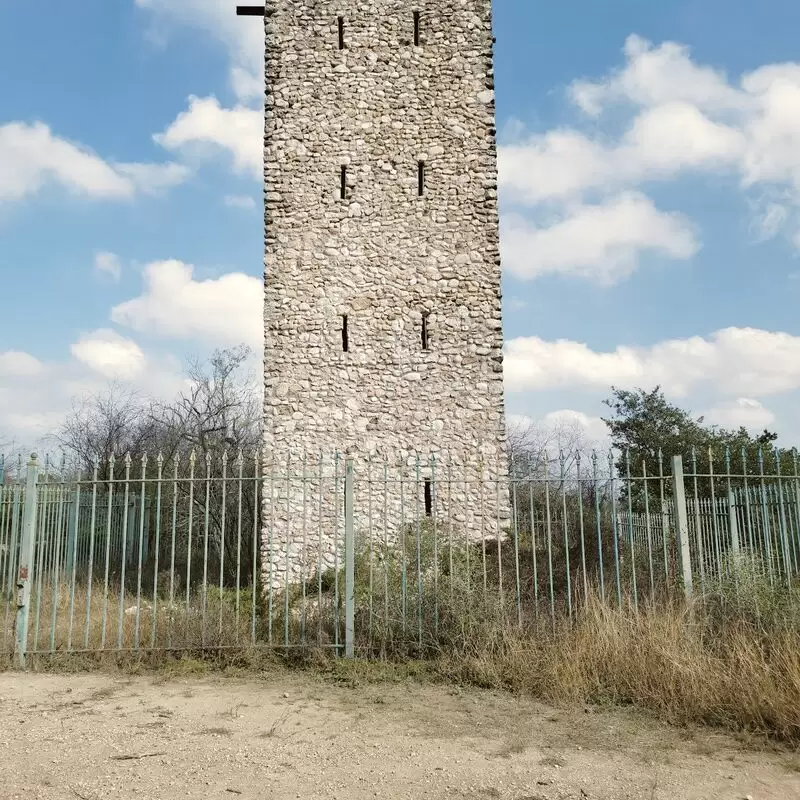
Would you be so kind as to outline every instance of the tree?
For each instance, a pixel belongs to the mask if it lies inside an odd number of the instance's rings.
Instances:
[[[754,437],[743,427],[733,430],[707,424],[702,416],[695,417],[688,411],[667,401],[660,386],[648,391],[641,388],[626,390],[612,387],[612,396],[603,402],[613,413],[605,422],[609,429],[612,446],[618,453],[616,468],[619,475],[625,479],[629,468],[633,479],[641,478],[644,468],[650,476],[658,474],[660,454],[665,474],[669,474],[671,456],[682,455],[686,472],[705,476],[722,473],[758,475],[763,462],[766,473],[774,473],[776,467],[774,450],[777,434],[766,429]],[[781,470],[786,474],[792,470],[792,454],[785,452],[780,455]],[[698,484],[698,493],[710,494],[711,482],[706,476]]]
[[[54,437],[56,443],[80,472],[91,475],[94,465],[98,463],[100,480],[107,480],[109,476],[109,462],[112,456],[119,458],[129,455],[133,461],[140,461],[147,449],[157,444],[156,423],[157,415],[154,404],[116,383],[112,383],[102,392],[89,395],[76,402]]]
[[[259,489],[256,474],[261,436],[261,415],[257,385],[244,370],[251,351],[242,346],[215,351],[206,362],[193,361],[186,372],[186,388],[169,402],[144,398],[115,384],[75,405],[55,438],[83,475],[92,475],[97,464],[101,502],[108,492],[112,455],[116,461],[113,474],[115,482],[124,478],[123,459],[131,461],[131,485],[137,493],[136,482],[144,475],[149,553],[155,555],[156,459],[160,456],[165,482],[177,472],[179,480],[168,484],[161,510],[164,515],[174,503],[177,558],[176,570],[184,575],[186,561],[200,559],[201,569],[192,568],[191,575],[201,576],[203,566],[224,571],[223,579],[229,586],[240,569],[242,575],[252,575],[252,537],[259,514]],[[190,505],[194,528],[202,523],[202,536],[189,531]],[[172,520],[164,516],[161,527],[172,534]],[[194,483],[187,480],[190,458],[194,464]],[[206,515],[208,519],[208,554],[205,550]],[[237,536],[239,525],[246,539],[242,545]],[[121,494],[119,487],[112,495],[117,505]],[[242,482],[238,481],[240,452]],[[130,502],[141,505],[138,495]],[[163,549],[166,535],[159,542]]]

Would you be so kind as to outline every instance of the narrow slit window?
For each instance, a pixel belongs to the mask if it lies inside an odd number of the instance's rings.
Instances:
[[[344,201],[347,197],[347,166],[343,165],[342,164],[340,174],[340,198]]]
[[[423,196],[425,192],[425,162],[421,161],[418,164],[418,196]]]
[[[426,312],[422,316],[421,336],[422,350],[429,350],[429,337],[428,320],[429,316]]]
[[[419,47],[420,43],[420,23],[421,15],[420,11],[414,11],[413,15],[414,19],[414,45]]]
[[[344,17],[340,16],[338,19],[338,44],[339,50],[345,49],[345,41],[344,37],[345,33],[345,22]]]
[[[425,479],[424,484],[424,495],[425,515],[431,517],[433,512],[433,496],[432,483],[430,479]]]
[[[349,341],[348,320],[348,316],[343,314],[342,319],[342,326],[341,330],[342,338],[342,346],[343,352],[349,352]]]

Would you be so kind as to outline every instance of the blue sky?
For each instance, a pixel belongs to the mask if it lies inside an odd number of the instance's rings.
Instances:
[[[660,382],[672,398],[722,424],[776,428],[790,444],[800,441],[795,411],[800,387],[800,263],[800,55],[796,43],[800,6],[783,0],[758,3],[680,0],[657,4],[631,0],[556,5],[524,0],[495,2],[497,102],[500,152],[508,411],[548,426],[564,421],[596,439],[603,431],[598,419],[610,384],[648,387]],[[74,398],[116,379],[146,393],[169,396],[180,385],[183,360],[238,341],[258,346],[262,233],[260,205],[260,32],[258,19],[236,19],[233,0],[85,0],[78,4],[55,4],[44,14],[35,4],[0,0],[0,439],[32,442],[56,426]]]

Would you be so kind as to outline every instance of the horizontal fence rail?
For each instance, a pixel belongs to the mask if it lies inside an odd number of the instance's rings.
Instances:
[[[590,602],[641,609],[707,595],[754,577],[779,592],[795,592],[800,561],[800,478],[796,452],[697,453],[668,458],[660,454],[527,454],[490,467],[481,460],[413,456],[400,463],[346,456],[292,456],[278,462],[261,453],[214,456],[194,453],[172,459],[124,456],[80,469],[33,458],[28,464],[4,462],[0,487],[0,651],[23,662],[26,655],[78,652],[200,651],[247,647],[326,647],[345,654],[428,653],[448,644],[474,625],[514,626],[517,630],[571,623]]]

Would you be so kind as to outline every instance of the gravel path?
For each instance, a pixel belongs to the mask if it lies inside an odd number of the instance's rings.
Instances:
[[[794,754],[749,751],[727,737],[700,731],[680,732],[630,713],[583,713],[559,711],[502,694],[404,685],[369,685],[349,690],[311,678],[279,672],[258,682],[217,678],[167,681],[150,678],[125,679],[100,675],[0,674],[0,798],[106,800],[113,798],[293,799],[298,798],[360,800],[367,798],[497,798],[503,800],[728,800],[800,800],[800,762]]]

